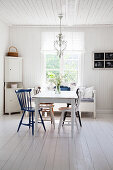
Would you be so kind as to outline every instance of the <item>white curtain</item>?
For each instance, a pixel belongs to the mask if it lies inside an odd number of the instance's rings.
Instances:
[[[63,32],[64,40],[67,41],[67,46],[65,51],[83,51],[84,49],[84,33],[82,32]],[[42,32],[41,39],[41,51],[52,51],[56,50],[54,48],[54,42],[56,39],[57,34],[58,36],[58,32]]]

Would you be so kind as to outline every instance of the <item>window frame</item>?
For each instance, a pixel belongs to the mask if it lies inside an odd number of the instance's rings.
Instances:
[[[64,55],[68,55],[79,54],[78,65],[78,79],[77,86],[82,86],[83,84],[83,77],[84,63],[84,52],[82,51],[69,51],[67,52],[65,51]],[[44,82],[46,83],[46,57],[47,54],[51,54],[56,55],[56,52],[54,51],[45,51],[43,52],[44,60],[44,64],[45,68],[43,69],[44,71],[44,78],[45,76],[44,80],[45,80]],[[65,63],[63,63],[64,61],[63,60],[65,59],[61,58],[60,60],[60,74],[64,74],[63,73],[65,69],[62,68],[61,65]],[[51,70],[53,70],[52,68]],[[55,70],[57,70],[56,68]]]

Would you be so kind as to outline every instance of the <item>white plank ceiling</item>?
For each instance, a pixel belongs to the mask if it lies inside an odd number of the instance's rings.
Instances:
[[[58,14],[62,13],[64,15],[63,20],[63,25],[67,26],[84,25],[93,25],[108,24],[112,25],[113,23],[113,0],[0,0],[0,20],[4,21],[6,23],[14,25],[41,25],[45,26],[49,25],[54,26],[59,25],[59,23]]]

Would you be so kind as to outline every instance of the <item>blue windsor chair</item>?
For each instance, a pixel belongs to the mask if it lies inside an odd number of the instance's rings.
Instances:
[[[29,130],[31,126],[32,128],[32,135],[34,135],[34,125],[35,121],[34,120],[34,115],[35,109],[36,108],[32,107],[31,97],[31,93],[32,89],[20,89],[15,91],[17,95],[18,100],[21,108],[22,114],[22,115],[17,131],[18,132],[21,126],[22,125],[29,126]],[[29,121],[28,125],[27,123],[23,123],[22,124],[23,120],[26,110],[29,114]],[[41,120],[42,121],[37,123],[42,123],[44,129],[46,132],[45,124],[44,126],[44,121],[43,121],[41,113],[40,114],[41,108],[39,111],[39,115]]]

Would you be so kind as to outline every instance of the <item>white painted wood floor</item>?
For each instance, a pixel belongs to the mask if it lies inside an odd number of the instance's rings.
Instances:
[[[90,118],[86,118],[82,119],[83,127],[79,129],[78,133],[75,128],[74,140],[70,136],[70,126],[65,126],[62,131],[61,129],[61,133],[62,134],[58,135],[58,119],[56,122],[56,129],[54,130],[50,123],[51,122],[46,122],[46,126],[47,132],[45,133],[41,125],[39,127],[39,137],[33,137],[27,127],[24,126],[21,128],[19,133],[16,132],[19,120],[20,120],[20,115],[3,116],[0,120],[0,169],[5,170],[64,170],[113,170],[113,118],[111,119],[99,118],[95,120]]]

